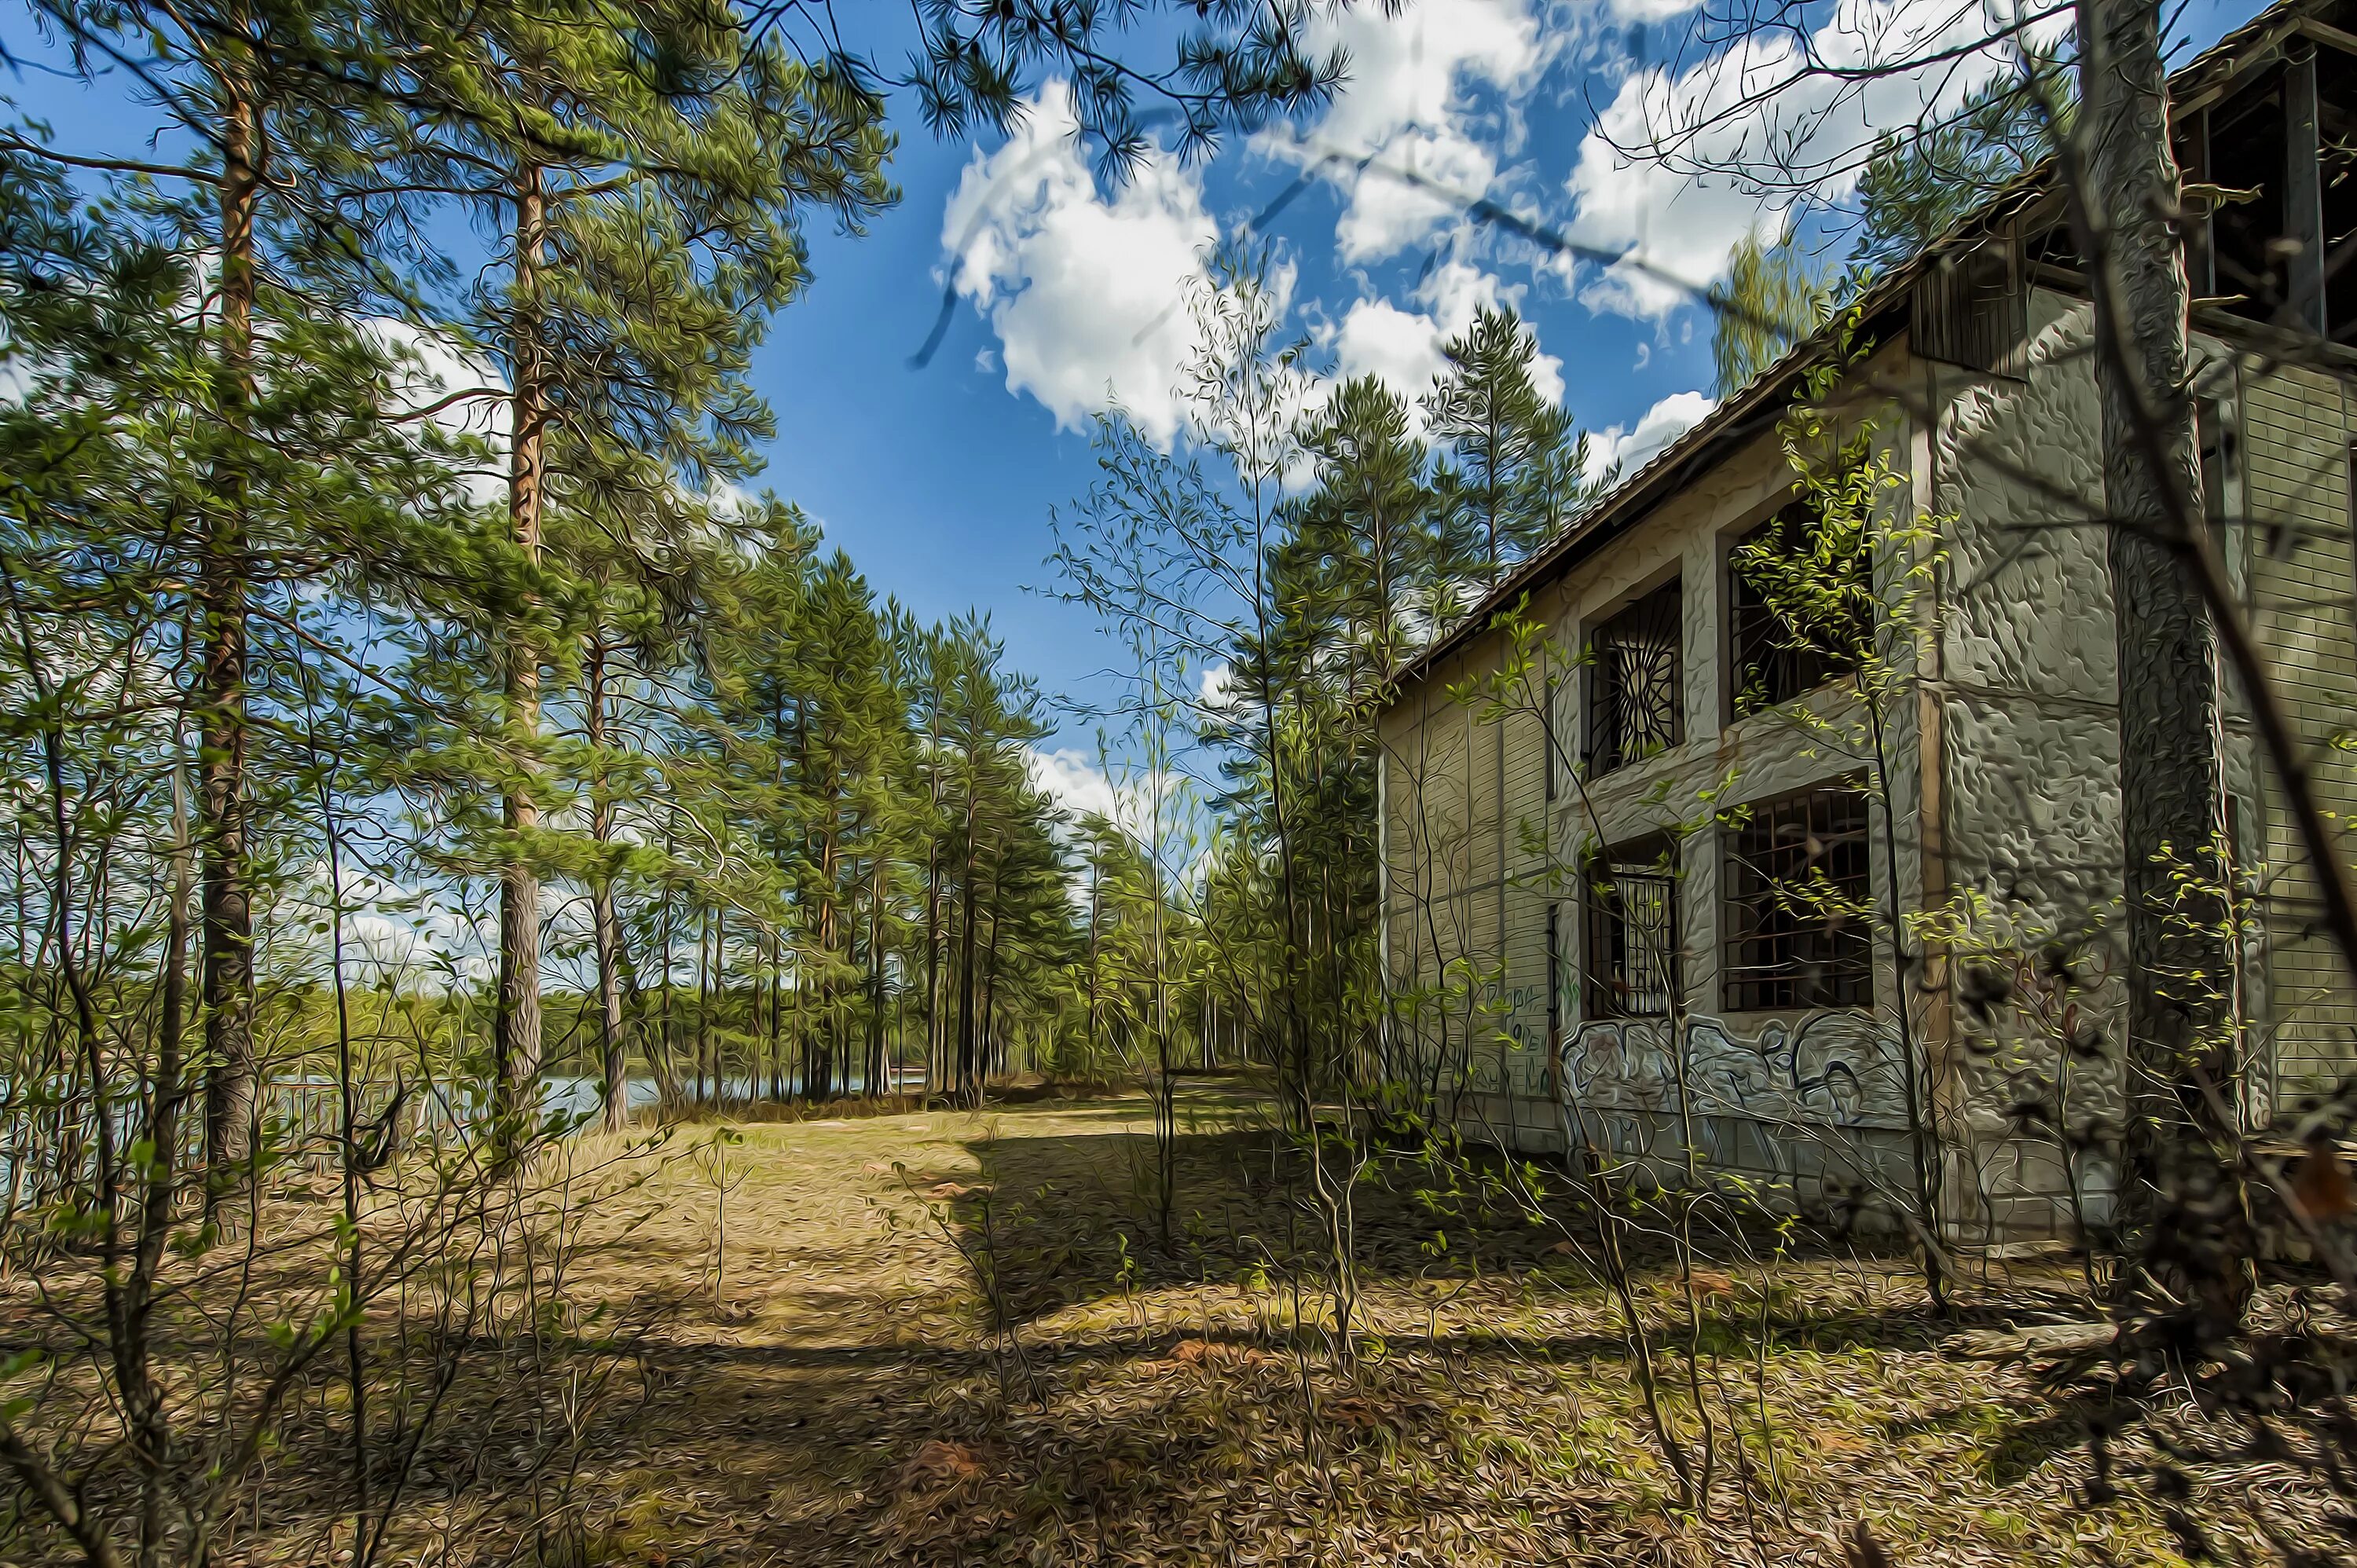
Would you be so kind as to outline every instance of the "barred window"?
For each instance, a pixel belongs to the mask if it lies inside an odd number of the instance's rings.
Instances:
[[[1678,993],[1679,931],[1675,848],[1668,840],[1657,837],[1614,848],[1592,858],[1587,868],[1584,922],[1586,929],[1585,1014],[1598,1017],[1665,1016]]]
[[[1863,916],[1871,897],[1867,797],[1853,786],[1830,786],[1750,806],[1723,837],[1724,1006],[1732,1011],[1872,1004],[1873,983],[1871,930]]]
[[[1676,746],[1683,740],[1681,662],[1682,604],[1679,583],[1674,578],[1599,626],[1593,634],[1587,677],[1585,756],[1591,773],[1601,774]]]
[[[1561,1037],[1560,906],[1551,901],[1546,908],[1545,940],[1546,944],[1545,972],[1547,993],[1545,1015],[1547,1042],[1551,1047],[1560,1043]]]
[[[1740,717],[1790,702],[1857,668],[1857,647],[1864,628],[1802,629],[1792,625],[1745,564],[1745,552],[1764,548],[1783,559],[1803,557],[1814,551],[1821,524],[1814,507],[1803,500],[1792,503],[1738,540],[1729,556],[1730,638],[1735,662],[1734,713]],[[1850,563],[1850,571],[1862,576],[1867,565],[1862,560]]]

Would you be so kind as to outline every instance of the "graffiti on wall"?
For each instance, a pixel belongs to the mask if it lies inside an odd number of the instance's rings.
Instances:
[[[1692,1016],[1684,1023],[1684,1084],[1694,1113],[1852,1127],[1904,1127],[1906,1090],[1900,1045],[1881,1019],[1852,1012],[1825,1012],[1793,1020],[1774,1017],[1749,1026],[1713,1016]],[[1677,1111],[1681,1078],[1677,1045],[1666,1020],[1615,1019],[1584,1023],[1570,1032],[1564,1044],[1562,1062],[1564,1091],[1574,1102],[1589,1107],[1668,1113]]]

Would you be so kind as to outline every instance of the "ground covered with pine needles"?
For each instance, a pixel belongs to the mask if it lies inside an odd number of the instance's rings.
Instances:
[[[2084,1401],[2040,1382],[2038,1329],[2095,1316],[2069,1267],[1981,1273],[1949,1314],[1932,1313],[1907,1261],[1822,1248],[1696,1272],[1697,1323],[1676,1269],[1649,1266],[1637,1292],[1690,1464],[1709,1464],[1707,1507],[1688,1508],[1650,1429],[1619,1311],[1582,1248],[1506,1204],[1471,1214],[1426,1164],[1399,1159],[1354,1191],[1362,1297],[1351,1365],[1303,1347],[1314,1221],[1284,1144],[1240,1096],[1200,1087],[1185,1098],[1170,1242],[1160,1238],[1147,1104],[1131,1097],[746,1125],[716,1146],[710,1128],[680,1130],[653,1151],[603,1153],[602,1179],[634,1172],[570,1245],[563,1284],[587,1347],[558,1484],[479,1499],[461,1552],[485,1561],[684,1564],[2180,1563],[2201,1544],[2225,1561],[2276,1561],[2287,1543],[2333,1562],[2333,1506],[2265,1463],[2212,1468],[2190,1500],[2135,1486],[2136,1437],[2114,1445],[2117,1499],[2092,1507]]]

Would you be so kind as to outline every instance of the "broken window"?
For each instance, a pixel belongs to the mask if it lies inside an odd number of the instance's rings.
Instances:
[[[1593,634],[1587,690],[1586,760],[1591,773],[1599,775],[1678,745],[1683,738],[1681,664],[1682,606],[1679,583],[1673,579],[1599,626]]]
[[[2237,196],[2216,205],[2211,214],[2209,254],[2213,287],[2224,309],[2255,320],[2275,321],[2286,307],[2290,282],[2289,260],[2298,243],[2287,234],[2285,181],[2287,165],[2285,105],[2280,75],[2271,73],[2263,81],[2209,111],[2206,157],[2211,184]]]
[[[1732,1011],[1871,1005],[1873,990],[1871,934],[1867,916],[1871,897],[1867,797],[1856,787],[1835,784],[1747,807],[1723,835],[1724,1006]]]
[[[1667,1015],[1677,993],[1678,953],[1677,883],[1674,845],[1666,838],[1655,837],[1599,853],[1588,863],[1586,896],[1585,1014],[1597,1017],[1648,1017]]]
[[[2336,343],[2357,344],[2357,267],[2348,263],[2357,246],[2357,59],[2334,48],[2292,57],[2201,116],[2188,136],[2188,177],[2218,190],[2204,236],[2195,235],[2189,248],[2194,288],[2233,314],[2288,328],[2326,332]]]
[[[1794,626],[1781,611],[1772,593],[1774,577],[1747,566],[1747,554],[1765,551],[1786,560],[1807,560],[1815,554],[1821,523],[1813,507],[1805,500],[1792,503],[1738,541],[1730,555],[1730,635],[1735,673],[1733,712],[1739,717],[1795,700],[1832,680],[1855,671],[1867,628],[1859,624],[1804,628]],[[1853,582],[1864,582],[1867,564],[1861,558],[1838,564]]]

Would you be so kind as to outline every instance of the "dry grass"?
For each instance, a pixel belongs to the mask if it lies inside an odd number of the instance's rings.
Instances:
[[[1934,1318],[1903,1264],[1830,1256],[1702,1276],[1704,1401],[1718,1431],[1714,1502],[1706,1516],[1680,1510],[1631,1383],[1617,1315],[1555,1232],[1504,1213],[1440,1222],[1400,1181],[1359,1189],[1365,1291],[1359,1362],[1347,1372],[1295,1350],[1287,1260],[1303,1255],[1309,1231],[1277,1146],[1235,1102],[1191,1095],[1172,1246],[1163,1249],[1149,1217],[1147,1117],[1139,1100],[747,1127],[720,1170],[673,1148],[616,1240],[576,1262],[575,1288],[659,1323],[643,1347],[644,1387],[605,1410],[585,1445],[577,1487],[589,1560],[651,1563],[1837,1563],[1861,1519],[1898,1563],[2180,1562],[2174,1538],[2146,1506],[2083,1507],[2087,1464],[2078,1415],[2038,1391],[2033,1368],[1977,1354],[1992,1327],[2085,1313],[2059,1276],[1984,1281],[1957,1318]],[[2214,1477],[2207,1520],[2217,1539],[2266,1554],[2258,1519],[2311,1528],[2314,1504],[2257,1472]],[[716,1195],[729,1183],[726,1286],[713,1290]],[[1660,1279],[1646,1293],[1664,1328],[1683,1323],[1684,1295]],[[978,1275],[996,1273],[1005,1336]]]
[[[2179,1538],[2127,1479],[2131,1501],[2090,1509],[2083,1412],[2040,1391],[2034,1361],[1992,1358],[2017,1327],[2090,1316],[2068,1276],[2033,1272],[1976,1281],[1953,1316],[1934,1316],[1903,1261],[1825,1253],[1723,1265],[1695,1275],[1695,1323],[1673,1272],[1649,1269],[1639,1294],[1663,1345],[1691,1346],[1716,1442],[1710,1507],[1686,1510],[1648,1428],[1614,1301],[1586,1271],[1576,1216],[1560,1228],[1429,1199],[1442,1172],[1402,1161],[1353,1190],[1363,1292],[1353,1365],[1340,1368],[1297,1328],[1316,1230],[1285,1149],[1248,1102],[1198,1086],[1184,1098],[1177,1205],[1167,1247],[1153,1217],[1148,1106],[1140,1097],[680,1129],[655,1144],[586,1138],[565,1155],[595,1218],[540,1261],[570,1305],[525,1356],[505,1340],[476,1350],[414,1471],[405,1526],[382,1561],[408,1568],[717,1564],[1373,1563],[1842,1564],[1861,1520],[1895,1563],[2182,1563]],[[314,1427],[296,1426],[268,1463],[266,1510],[226,1562],[334,1564],[337,1390],[324,1369]],[[2274,1469],[2208,1472],[2195,1511],[2228,1560],[2273,1561],[2266,1532],[2325,1550],[2324,1507]],[[1663,1358],[1674,1413],[1692,1437],[1699,1415],[1674,1354]]]

